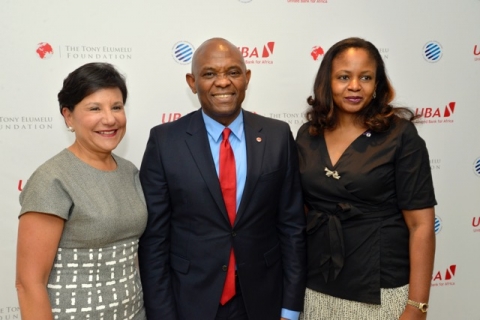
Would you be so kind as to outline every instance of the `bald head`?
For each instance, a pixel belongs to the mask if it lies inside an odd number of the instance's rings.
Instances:
[[[237,57],[242,63],[242,67],[245,72],[246,68],[243,56],[236,46],[227,40],[222,38],[212,38],[203,42],[195,51],[192,59],[191,70],[193,74],[198,67],[199,61],[203,57],[210,54],[212,51],[219,52],[228,52],[233,55]]]

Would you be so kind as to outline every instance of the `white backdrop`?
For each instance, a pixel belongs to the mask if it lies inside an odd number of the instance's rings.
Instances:
[[[480,256],[475,253],[480,244],[480,159],[478,120],[480,116],[480,0],[403,0],[187,0],[181,1],[129,0],[55,0],[45,1],[23,0],[0,0],[0,195],[2,220],[0,224],[0,319],[20,319],[15,288],[15,255],[19,191],[33,171],[42,163],[73,142],[73,136],[66,129],[59,111],[56,97],[67,74],[84,63],[95,61],[109,61],[126,75],[129,92],[127,104],[128,131],[116,153],[140,165],[149,130],[153,125],[174,120],[199,107],[197,99],[187,87],[184,76],[190,69],[189,54],[177,57],[174,52],[177,46],[193,50],[210,37],[225,37],[240,47],[253,73],[244,106],[246,110],[287,121],[295,134],[304,119],[303,114],[322,55],[334,43],[349,36],[359,36],[371,41],[381,50],[390,77],[397,93],[396,104],[409,107],[424,115],[424,122],[417,128],[428,144],[437,199],[437,248],[430,303],[429,319],[480,319],[478,309]],[[424,55],[428,44],[439,50],[433,62]]]

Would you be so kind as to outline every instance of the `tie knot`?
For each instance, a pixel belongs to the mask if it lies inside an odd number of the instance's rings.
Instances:
[[[223,141],[228,140],[231,132],[231,129],[227,128],[225,128],[222,133]]]

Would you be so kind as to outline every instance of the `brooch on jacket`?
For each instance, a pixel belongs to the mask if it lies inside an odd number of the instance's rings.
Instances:
[[[340,177],[337,171],[333,171],[328,169],[329,168],[325,167],[326,176],[329,177],[333,177],[333,178],[338,180],[339,178],[340,180]]]

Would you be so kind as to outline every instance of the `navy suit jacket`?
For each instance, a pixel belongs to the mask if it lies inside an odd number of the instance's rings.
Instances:
[[[151,130],[140,171],[140,178],[145,195],[149,214],[147,226],[139,245],[139,261],[147,318],[151,320],[172,320],[215,319],[225,279],[230,250],[233,245],[237,266],[237,272],[249,320],[280,320],[281,308],[302,311],[306,278],[305,220],[298,169],[297,150],[289,127],[286,123],[243,111],[247,154],[247,176],[244,190],[233,228],[229,222],[209,144],[206,130],[201,111],[197,110],[173,122],[156,126]]]

